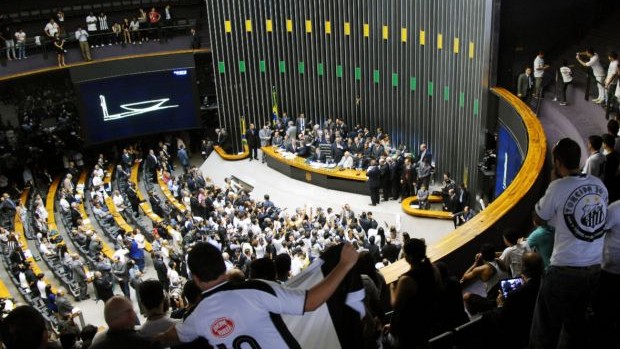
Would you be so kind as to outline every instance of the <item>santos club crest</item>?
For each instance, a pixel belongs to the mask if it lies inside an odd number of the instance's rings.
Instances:
[[[564,205],[563,212],[566,225],[572,233],[577,239],[590,242],[603,236],[605,231],[604,227],[607,213],[607,196],[603,188],[597,185],[584,185],[574,190],[570,195]]]

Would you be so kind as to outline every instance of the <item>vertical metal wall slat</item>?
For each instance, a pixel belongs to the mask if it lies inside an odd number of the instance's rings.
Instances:
[[[381,125],[392,137],[392,145],[404,144],[415,152],[421,142],[427,142],[436,156],[438,177],[443,171],[450,170],[458,180],[462,179],[466,167],[471,183],[477,171],[476,163],[480,152],[482,129],[486,123],[486,104],[489,78],[490,32],[494,0],[476,0],[456,2],[449,0],[408,1],[404,0],[349,0],[341,1],[319,0],[205,0],[207,12],[218,98],[220,124],[228,129],[235,148],[239,150],[241,141],[239,117],[245,114],[247,121],[261,125],[271,119],[271,87],[275,86],[278,94],[280,114],[287,111],[291,119],[304,112],[308,121],[322,122],[327,118],[344,118],[351,128],[359,123],[373,129]],[[224,20],[232,21],[232,33],[224,33]],[[453,41],[457,36],[460,40],[459,53],[454,53]],[[218,62],[225,62],[226,71],[222,75],[217,70]],[[252,33],[245,32],[245,20],[252,20]],[[437,36],[440,32],[443,36],[443,49],[437,48]],[[389,28],[389,40],[384,40],[382,34],[384,24]],[[365,22],[370,25],[370,38],[363,35]],[[469,59],[469,42],[474,42],[474,57]],[[325,21],[331,21],[331,34],[325,34]],[[271,19],[273,30],[269,33],[265,29],[267,19]],[[287,31],[287,19],[293,20],[293,33]],[[350,36],[344,33],[344,22],[350,22]],[[420,29],[425,31],[425,45],[420,45]],[[239,60],[245,61],[245,73],[239,73]],[[407,29],[407,41],[402,43],[401,28]],[[412,92],[409,81],[414,76],[417,87]],[[398,74],[398,86],[392,85],[392,74]],[[266,72],[258,71],[261,59],[266,65]],[[306,19],[311,22],[312,32],[306,33]],[[479,114],[474,116],[474,100],[478,102]],[[374,70],[379,70],[379,83],[374,82]],[[280,61],[284,62],[287,71],[280,74]],[[323,76],[318,75],[317,66],[323,64]],[[356,67],[361,70],[361,80],[356,80]],[[298,62],[304,62],[304,72],[300,74]],[[342,66],[342,77],[337,76],[337,65]],[[429,96],[429,84],[433,81],[433,96]],[[465,97],[461,108],[460,93]]]

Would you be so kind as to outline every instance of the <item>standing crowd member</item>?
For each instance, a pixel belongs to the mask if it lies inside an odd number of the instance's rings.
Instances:
[[[583,66],[591,68],[596,81],[596,85],[598,90],[598,95],[596,99],[591,101],[597,104],[601,104],[605,102],[605,88],[604,84],[605,76],[605,72],[600,62],[599,56],[593,48],[589,48],[583,52],[578,52],[576,56],[577,61]],[[582,55],[588,58],[587,62],[582,59]]]
[[[571,347],[580,348],[587,347],[586,336],[586,310],[592,299],[591,295],[600,274],[607,210],[608,193],[600,179],[579,171],[581,150],[578,144],[570,138],[563,138],[552,149],[554,177],[545,194],[535,206],[535,212],[539,219],[547,223],[555,228],[554,243],[550,264],[542,281],[537,300],[531,329],[530,348],[555,348],[560,343],[570,343]]]
[[[562,107],[568,105],[567,100],[567,90],[568,86],[572,84],[573,74],[571,69],[568,64],[567,60],[564,60],[560,69],[561,86],[559,96],[559,103]]]
[[[76,39],[78,41],[83,60],[89,62],[87,61],[92,61],[92,57],[91,56],[89,43],[88,39],[89,35],[88,31],[84,30],[81,26],[78,26],[77,29],[74,34]]]
[[[282,321],[281,314],[301,315],[305,312],[315,310],[331,296],[357,261],[358,254],[350,244],[344,245],[341,251],[339,263],[325,278],[309,290],[292,289],[281,286],[274,282],[256,280],[238,284],[229,283],[221,251],[209,243],[198,243],[189,251],[187,263],[193,279],[196,284],[203,292],[202,300],[185,318],[184,322],[170,328],[155,338],[165,345],[176,344],[180,342],[190,342],[200,337],[206,338],[211,345],[229,347],[246,345],[257,348],[281,348],[285,347],[298,348],[299,344],[292,336]],[[246,310],[242,312],[231,312],[232,306]]]
[[[543,81],[545,70],[549,69],[549,65],[545,64],[544,58],[545,54],[544,51],[540,51],[534,61],[533,67],[534,71],[535,86],[534,91],[534,98],[542,98],[543,92]]]

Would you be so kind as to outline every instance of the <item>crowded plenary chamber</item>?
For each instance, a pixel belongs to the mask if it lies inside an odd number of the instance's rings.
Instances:
[[[618,23],[620,4],[617,0],[337,0],[4,0],[0,15],[0,349],[285,348],[321,349],[620,348],[620,177]]]

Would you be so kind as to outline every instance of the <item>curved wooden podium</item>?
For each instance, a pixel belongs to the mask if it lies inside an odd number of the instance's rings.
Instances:
[[[215,145],[214,149],[222,159],[229,161],[236,161],[245,159],[249,157],[249,147],[246,145],[244,145],[244,151],[241,153],[235,154],[231,154],[227,153],[224,149],[219,146]]]
[[[440,260],[471,241],[479,235],[487,231],[523,199],[538,179],[543,168],[547,150],[546,137],[541,124],[536,116],[528,106],[516,96],[503,88],[496,87],[491,89],[493,93],[510,106],[518,113],[526,129],[528,138],[528,150],[520,170],[512,182],[501,195],[484,210],[465,224],[459,227],[435,244],[428,247],[427,255],[433,261]],[[395,282],[400,275],[409,270],[409,266],[404,260],[400,260],[380,270],[388,283]]]

